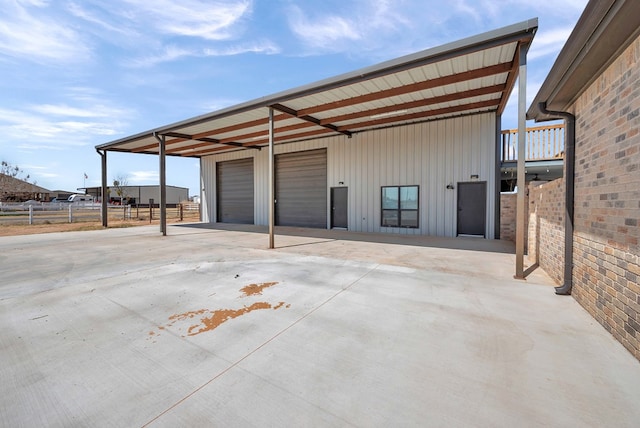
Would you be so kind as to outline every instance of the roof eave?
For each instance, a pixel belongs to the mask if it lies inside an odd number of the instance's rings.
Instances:
[[[586,7],[529,108],[527,112],[527,119],[534,119],[538,122],[559,119],[542,113],[539,108],[540,102],[546,102],[548,111],[567,111],[576,100],[584,91],[640,33],[640,16],[637,12],[637,0],[591,0]]]

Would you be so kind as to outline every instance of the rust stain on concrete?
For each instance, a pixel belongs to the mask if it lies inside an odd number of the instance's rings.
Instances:
[[[285,302],[280,302],[275,306],[274,305],[273,309],[276,310],[284,306],[285,304]],[[285,308],[289,308],[291,306],[290,304],[286,304]]]
[[[197,315],[200,315],[208,311],[207,309],[202,309],[194,311],[190,311],[183,313],[179,314],[175,314],[169,317],[169,320],[172,321],[184,320],[186,319],[193,318]],[[174,323],[170,323],[171,326]]]
[[[240,289],[240,291],[244,293],[245,297],[256,295],[262,295],[263,288],[264,289],[275,285],[279,282],[264,282],[266,283],[254,284],[250,284]]]
[[[225,309],[212,311],[210,317],[203,317],[200,324],[194,325],[189,328],[188,333],[189,336],[193,336],[204,332],[213,330],[222,324],[230,320],[257,310],[271,309],[272,305],[266,302],[257,302],[249,306],[246,306],[240,309],[235,310],[231,309]]]
[[[214,330],[222,324],[228,321],[258,310],[289,308],[291,305],[282,301],[275,304],[263,301],[261,302],[256,302],[248,306],[246,305],[238,309],[220,309],[216,310],[202,309],[195,310],[174,314],[168,317],[169,322],[164,326],[158,326],[158,330],[164,330],[179,322],[191,320],[195,318],[199,318],[199,322],[190,326],[187,331],[187,336],[194,336],[205,332]],[[240,297],[244,298],[258,295],[262,295],[263,290],[278,284],[278,282],[266,282],[262,283],[253,283],[245,286],[239,290],[243,295]],[[159,332],[151,331],[148,335],[150,338],[159,336]]]

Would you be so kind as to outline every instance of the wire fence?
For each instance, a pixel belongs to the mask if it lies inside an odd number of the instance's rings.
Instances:
[[[0,202],[0,225],[22,225],[91,222],[102,221],[101,203],[10,203]],[[128,205],[107,205],[107,219],[122,220],[147,220],[151,222],[160,218],[160,210],[158,204],[152,205],[147,204],[134,206]],[[199,204],[188,204],[177,204],[167,205],[167,219],[175,221],[200,221],[200,209]]]

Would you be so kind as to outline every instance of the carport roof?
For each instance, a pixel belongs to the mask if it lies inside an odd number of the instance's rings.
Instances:
[[[277,144],[342,134],[348,137],[359,132],[451,117],[489,112],[502,113],[512,90],[518,73],[519,49],[531,42],[537,29],[538,22],[536,18],[523,22],[402,57],[373,66],[289,90],[96,146],[98,150],[154,154],[159,154],[159,145],[155,135],[164,136],[166,140],[166,155],[187,157],[200,157],[240,149],[258,149],[268,144],[269,109],[274,108],[274,143]]]

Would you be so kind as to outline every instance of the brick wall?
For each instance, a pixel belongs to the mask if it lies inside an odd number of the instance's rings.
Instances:
[[[513,193],[501,193],[500,198],[500,239],[515,242],[516,230],[516,211],[517,195]]]
[[[517,199],[517,193],[501,193],[500,198],[500,239],[515,242],[516,238]],[[527,230],[528,224],[528,217],[525,213],[525,230]],[[525,195],[525,209],[527,209],[528,203],[528,199]],[[528,237],[525,232],[525,249],[527,246],[527,241]]]
[[[572,108],[576,117],[576,185],[574,239],[574,280],[573,297],[640,360],[640,249],[639,245],[640,195],[640,38],[638,38],[606,69],[578,99]]]
[[[534,182],[529,185],[529,194],[528,215],[529,219],[528,236],[528,255],[530,261],[535,261],[558,284],[562,284],[563,280],[564,260],[564,233],[565,202],[564,179],[560,178],[551,182],[541,184]]]

